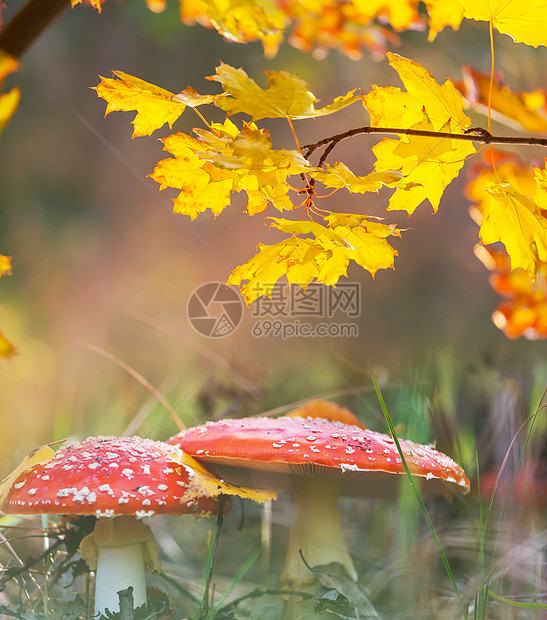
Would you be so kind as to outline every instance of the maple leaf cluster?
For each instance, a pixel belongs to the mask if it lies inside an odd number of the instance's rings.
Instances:
[[[476,254],[491,272],[490,283],[494,290],[506,299],[493,314],[493,322],[510,338],[516,338],[522,335],[530,339],[547,338],[547,174],[545,168],[527,166],[518,158],[511,154],[493,151],[483,158],[482,162],[474,166],[467,189],[468,197],[475,202],[470,210],[471,216],[480,226],[479,236],[484,244],[491,244],[501,241],[506,248],[500,250],[495,246],[477,246]]]
[[[243,0],[228,3],[224,0],[179,0],[181,19],[190,24],[197,22],[216,29],[229,40],[240,42],[261,40],[266,53],[270,57],[276,54],[285,32],[289,31],[288,42],[299,49],[315,52],[320,57],[330,49],[337,49],[352,58],[361,58],[363,48],[380,55],[399,40],[395,32],[411,29],[423,29],[428,25],[430,42],[448,25],[456,31],[464,18],[490,22],[501,33],[510,34],[516,41],[535,46],[545,43],[543,29],[537,26],[544,18],[544,3],[540,0],[523,1],[515,0],[424,0],[427,16],[419,12],[420,0],[350,0],[343,2],[336,0]],[[380,24],[389,24],[390,30]]]
[[[336,49],[354,59],[361,58],[363,48],[379,56],[399,41],[396,32],[429,27],[429,41],[434,39],[447,25],[457,31],[464,18],[489,22],[501,33],[508,34],[516,40],[536,47],[545,44],[545,33],[541,25],[544,19],[545,6],[542,0],[423,0],[428,15],[419,13],[420,0],[287,0],[239,0],[235,3],[224,0],[179,0],[181,21],[189,25],[195,23],[214,28],[227,39],[241,43],[261,41],[267,56],[273,57],[276,53],[287,31],[289,44],[305,51],[314,51],[320,58],[330,49]],[[151,11],[158,13],[166,7],[166,0],[146,0]],[[100,11],[104,0],[71,0],[72,6],[85,2]],[[391,30],[382,25],[389,24]]]
[[[458,174],[466,158],[476,151],[471,142],[412,135],[383,139],[373,150],[377,159],[374,171],[364,176],[357,176],[343,163],[312,165],[302,149],[273,149],[270,133],[255,124],[264,118],[285,118],[290,122],[327,115],[359,102],[368,110],[373,128],[385,123],[392,127],[407,127],[416,132],[443,131],[463,136],[471,121],[463,112],[463,98],[448,79],[442,86],[417,62],[389,53],[390,64],[398,73],[406,89],[376,87],[364,97],[355,89],[317,110],[315,97],[301,78],[291,73],[268,71],[268,87],[262,88],[242,70],[222,63],[210,79],[222,85],[222,92],[216,95],[201,95],[189,88],[176,95],[121,72],[115,72],[114,78],[103,78],[95,90],[107,101],[107,113],[116,110],[136,110],[133,136],[149,135],[166,123],[170,126],[187,108],[213,104],[231,115],[245,113],[253,119],[239,127],[228,118],[222,123],[207,123],[207,129],[194,129],[191,135],[178,132],[163,139],[164,147],[172,156],[159,162],[151,175],[163,188],[171,187],[181,191],[174,201],[174,210],[193,219],[208,209],[217,217],[230,204],[232,192],[245,192],[247,196],[246,212],[250,215],[262,213],[270,206],[281,212],[303,209],[303,217],[298,221],[280,218],[268,218],[269,225],[292,236],[274,245],[259,244],[257,255],[233,271],[227,283],[239,285],[248,304],[265,292],[269,293],[279,278],[286,274],[289,282],[305,287],[314,281],[333,286],[343,276],[352,260],[374,275],[378,269],[392,268],[397,253],[386,238],[401,235],[401,230],[370,215],[332,212],[318,208],[317,183],[333,192],[342,191],[357,193],[376,192],[385,187],[393,190],[387,210],[404,210],[411,214],[426,199],[437,209],[443,191]]]
[[[345,274],[352,260],[374,275],[378,269],[392,268],[397,253],[388,240],[404,231],[369,214],[335,213],[318,206],[320,184],[332,193],[345,190],[352,194],[390,191],[387,211],[402,210],[411,215],[426,199],[436,212],[446,187],[458,176],[465,162],[478,154],[473,142],[491,142],[490,121],[491,115],[521,130],[547,132],[546,91],[514,92],[497,75],[488,76],[465,66],[463,81],[438,83],[424,67],[409,59],[388,52],[389,63],[397,72],[405,88],[374,86],[364,96],[355,89],[317,110],[314,96],[300,77],[289,73],[269,71],[267,88],[262,88],[242,70],[221,64],[210,79],[220,84],[222,92],[203,96],[189,87],[176,95],[121,72],[102,79],[96,90],[107,102],[107,111],[136,111],[133,137],[149,135],[167,123],[170,128],[187,107],[193,108],[207,127],[164,137],[164,148],[173,156],[159,162],[151,175],[163,188],[180,189],[173,209],[193,219],[208,209],[217,217],[230,205],[232,192],[245,192],[247,214],[263,213],[270,206],[280,212],[302,211],[300,220],[268,217],[267,224],[291,236],[275,245],[259,244],[257,255],[233,271],[227,282],[239,285],[248,304],[270,289],[281,276],[305,288],[312,281],[333,285]],[[426,14],[418,11],[418,0],[353,0],[342,3],[332,0],[297,1],[293,0],[181,0],[181,18],[188,23],[198,22],[213,27],[229,39],[240,42],[262,40],[267,54],[274,55],[286,31],[292,43],[305,50],[339,49],[356,58],[364,47],[377,51],[394,42],[395,31],[428,26],[430,41],[446,26],[458,29],[463,19],[482,21],[519,42],[534,46],[547,44],[543,0],[425,0]],[[511,271],[525,272],[535,291],[543,286],[541,277],[547,258],[547,171],[537,166],[533,170],[491,147],[481,164],[474,167],[467,189],[482,245],[503,244]],[[360,101],[370,115],[370,125],[300,148],[293,121],[330,114]],[[373,172],[357,177],[343,162],[326,162],[337,142],[358,133],[393,133],[371,148],[376,158]],[[298,148],[273,149],[270,133],[256,124],[265,118],[287,118]],[[488,129],[473,129],[464,107],[489,114]],[[224,123],[209,123],[198,107],[215,105],[227,113]],[[238,125],[228,117],[242,113],[251,119]],[[320,146],[325,148],[316,166],[310,160]],[[389,32],[377,22],[391,25]],[[544,334],[536,325],[533,334]],[[91,0],[98,8],[102,0]]]

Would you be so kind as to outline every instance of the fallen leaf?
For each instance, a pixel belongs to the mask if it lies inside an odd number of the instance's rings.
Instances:
[[[51,447],[52,443],[32,450],[23,460],[19,466],[10,474],[1,481],[0,486],[0,509],[1,509],[12,486],[12,485],[20,475],[30,470],[37,465],[40,465],[46,463],[52,459],[55,453]]]

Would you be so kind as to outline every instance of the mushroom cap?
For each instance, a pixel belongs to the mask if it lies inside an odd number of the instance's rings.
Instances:
[[[186,455],[171,445],[137,437],[96,437],[58,449],[46,462],[41,462],[23,470],[12,482],[0,507],[4,513],[23,514],[47,513],[52,514],[91,514],[99,517],[125,515],[132,515],[142,518],[158,513],[176,514],[193,513],[203,515],[218,514],[219,502],[209,495],[197,492],[194,483],[198,473],[189,465],[184,463]]]
[[[406,473],[392,436],[336,421],[319,418],[284,417],[276,418],[254,418],[221,420],[185,430],[168,440],[196,458],[214,465],[215,470],[234,482],[242,482],[249,470],[260,470],[271,475],[259,478],[261,483],[281,487],[288,486],[280,474],[339,477],[343,494],[388,497],[396,494],[401,477],[396,475]],[[450,458],[431,446],[400,440],[401,447],[411,473],[422,479],[421,492],[426,495],[446,494],[450,488],[464,494],[469,490],[470,482],[463,470]],[[226,469],[220,466],[230,466],[230,472]]]

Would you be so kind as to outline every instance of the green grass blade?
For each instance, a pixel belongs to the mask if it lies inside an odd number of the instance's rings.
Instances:
[[[371,367],[369,366],[370,373],[373,383],[375,391],[391,434],[405,469],[409,482],[424,516],[429,529],[439,552],[442,562],[455,592],[457,598],[461,606],[464,618],[468,619],[468,614],[462,599],[453,573],[448,560],[429,514],[413,478],[407,463],[387,407]]]
[[[218,604],[214,608],[210,616],[210,620],[212,620],[218,612],[219,612],[234,589],[242,580],[261,554],[261,550],[257,549],[252,553],[238,570],[229,586],[222,596]]]
[[[511,606],[523,609],[540,610],[547,610],[547,603],[527,603],[515,601],[499,595],[488,589],[488,595],[500,602]]]

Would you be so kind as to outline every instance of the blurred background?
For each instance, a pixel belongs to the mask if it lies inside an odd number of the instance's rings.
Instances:
[[[462,192],[466,174],[449,186],[435,217],[429,204],[422,204],[410,220],[395,211],[388,216],[407,232],[393,243],[399,253],[393,270],[379,271],[374,279],[355,265],[348,270],[349,281],[361,283],[362,296],[357,338],[257,338],[252,335],[254,320],[248,308],[238,329],[225,338],[204,338],[188,322],[186,306],[194,289],[207,282],[225,282],[232,269],[253,255],[257,243],[276,243],[284,236],[264,226],[263,216],[247,217],[239,199],[216,220],[206,213],[193,222],[171,212],[171,194],[146,177],[164,155],[158,138],[170,134],[166,127],[149,138],[131,139],[133,113],[113,113],[104,119],[105,103],[91,88],[117,68],[176,93],[190,85],[199,92],[218,92],[206,78],[221,61],[242,68],[264,86],[264,69],[286,70],[300,74],[323,104],[357,86],[368,92],[370,85],[401,85],[386,61],[351,60],[333,51],[322,61],[283,44],[275,59],[265,60],[260,43],[241,45],[228,42],[212,30],[180,24],[177,3],[170,2],[165,12],[153,15],[142,0],[105,3],[101,16],[86,5],[65,11],[25,55],[20,70],[6,82],[22,86],[22,100],[0,143],[0,252],[13,257],[13,274],[0,280],[0,327],[19,350],[12,359],[0,361],[0,472],[9,472],[34,446],[64,438],[131,433],[164,440],[177,430],[163,409],[140,383],[91,345],[120,360],[162,391],[187,425],[214,417],[248,415],[285,407],[303,399],[326,395],[353,410],[371,428],[385,432],[386,427],[370,382],[368,364],[373,367],[400,435],[425,442],[437,439],[437,446],[460,462],[474,480],[478,461],[481,471],[497,471],[520,425],[536,411],[547,382],[546,343],[507,339],[489,320],[499,300],[488,284],[488,273],[472,252],[478,236]],[[439,82],[460,77],[463,63],[489,72],[488,25],[464,24],[459,32],[444,31],[429,45],[426,32],[404,32],[397,52],[424,64]],[[513,44],[509,38],[496,34],[496,59],[511,87],[530,90],[543,85],[546,51]],[[366,110],[356,105],[324,119],[297,122],[296,127],[302,145],[368,122]],[[524,540],[546,526],[539,507],[547,495],[544,469],[529,475],[538,489],[511,509]],[[361,175],[371,170],[373,138],[357,137],[340,144],[332,155]],[[349,536],[371,579],[374,565],[404,534],[394,516],[394,536],[376,541],[365,556],[358,526]],[[386,202],[379,197],[334,196],[328,208],[382,214]],[[546,426],[544,410],[534,427],[525,462],[531,467],[541,461]],[[351,523],[381,522],[386,502],[348,513]],[[544,541],[529,543],[539,555],[522,580],[545,579]],[[457,561],[467,561],[476,532],[469,528],[454,537]],[[283,121],[264,124],[271,129],[276,147],[294,148],[292,138]],[[201,124],[189,108],[173,129],[187,132]],[[455,508],[459,516],[477,517],[476,498]],[[4,15],[6,22],[22,3],[9,0]],[[509,460],[514,474],[520,456],[516,449]],[[543,157],[529,148],[523,156]],[[379,579],[378,591],[392,586]],[[522,448],[526,429],[515,443]]]

